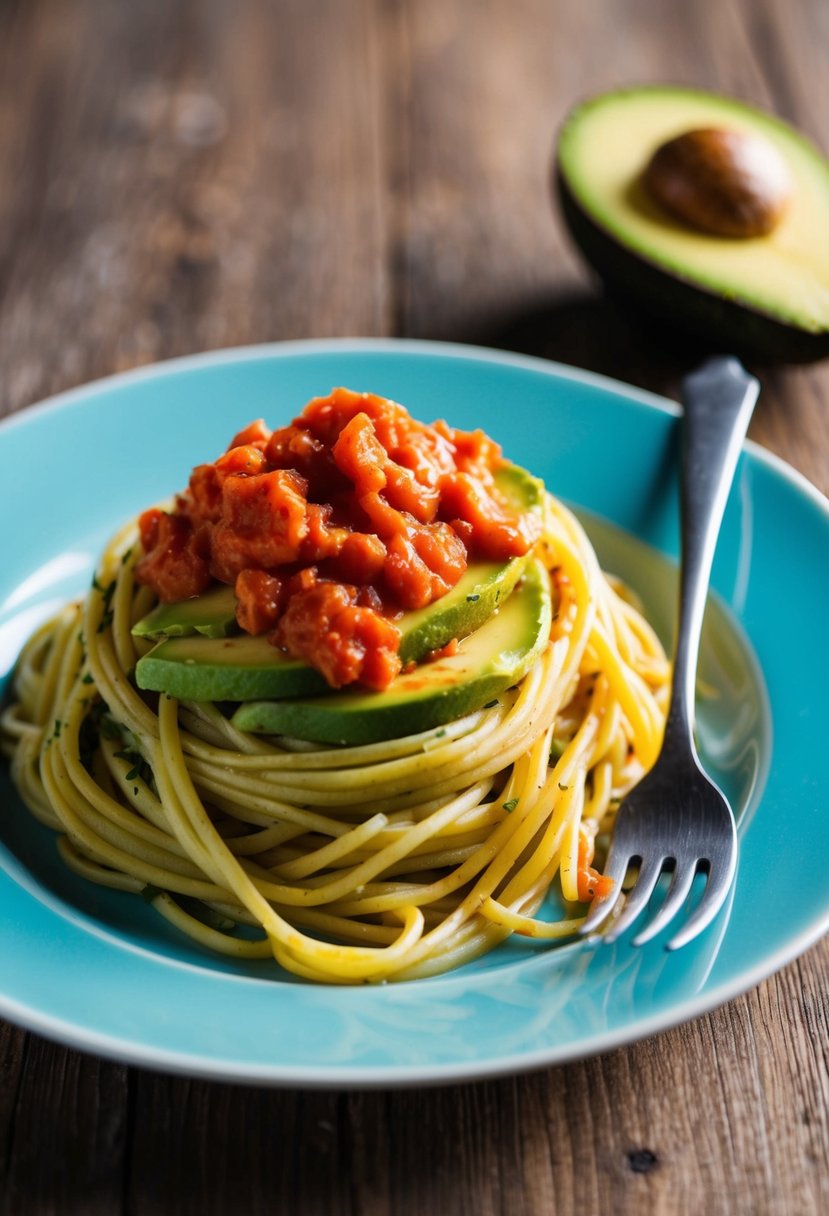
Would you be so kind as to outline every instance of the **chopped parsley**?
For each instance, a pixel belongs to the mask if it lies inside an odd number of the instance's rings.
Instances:
[[[100,734],[105,738],[112,741],[119,741],[123,742],[123,732],[118,722],[106,711],[106,706],[101,714],[100,719]]]
[[[567,746],[565,742],[554,738],[551,742],[549,757],[549,762],[550,766],[554,766],[564,753]]]
[[[92,586],[102,597],[104,609],[101,620],[98,625],[96,632],[100,634],[111,625],[114,615],[114,611],[111,606],[116,584],[114,579],[104,586],[98,581],[97,576],[93,576],[92,582]]]
[[[149,786],[153,777],[152,768],[144,759],[138,751],[132,748],[124,748],[112,754],[117,758],[131,765],[130,769],[125,773],[124,778],[125,782],[134,782],[139,779]],[[134,792],[138,792],[137,787]]]
[[[504,811],[505,809],[508,813],[513,811],[517,807],[519,802],[519,797],[514,798],[510,799],[502,804]]]

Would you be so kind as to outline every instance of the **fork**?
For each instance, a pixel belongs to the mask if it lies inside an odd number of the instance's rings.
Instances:
[[[702,769],[693,738],[694,695],[699,642],[713,557],[722,518],[748,424],[759,392],[759,383],[732,357],[714,357],[684,379],[682,386],[684,410],[680,485],[681,537],[679,608],[671,697],[661,751],[653,770],[626,796],[617,814],[604,873],[614,881],[611,895],[594,900],[579,934],[594,934],[615,911],[629,865],[639,863],[639,874],[619,913],[601,937],[610,943],[631,927],[647,904],[663,871],[673,871],[662,907],[633,940],[634,946],[644,945],[674,921],[690,893],[697,872],[707,872],[705,888],[693,912],[667,944],[668,950],[682,947],[702,932],[718,913],[734,878],[737,857],[736,820],[726,797]]]

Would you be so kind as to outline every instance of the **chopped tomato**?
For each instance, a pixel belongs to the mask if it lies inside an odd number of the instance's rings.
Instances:
[[[174,602],[195,596],[206,590],[211,581],[209,566],[203,554],[198,551],[197,537],[189,520],[183,516],[159,512],[147,513],[142,518],[150,516],[139,528],[141,534],[148,533],[155,541],[136,566],[136,580],[151,585],[162,602]]]
[[[381,689],[387,686],[399,671],[401,664],[398,654],[400,635],[395,625],[372,609],[356,605],[357,591],[352,585],[306,579],[291,596],[274,634],[274,641],[296,657],[306,659],[319,669],[333,688],[359,681],[371,688]]]
[[[234,587],[237,602],[236,619],[241,629],[250,634],[257,635],[265,633],[274,628],[280,616],[283,585],[281,580],[260,570],[254,569],[243,569],[237,576]]]
[[[387,556],[386,546],[378,536],[359,532],[348,532],[336,559],[332,564],[332,569],[335,576],[349,583],[370,587],[380,579]]]
[[[220,480],[214,464],[204,464],[196,467],[192,472],[187,493],[182,500],[185,512],[194,523],[215,523],[220,520],[222,512],[222,497]]]
[[[438,488],[421,484],[411,470],[400,465],[390,462],[386,469],[386,479],[385,496],[390,505],[411,515],[421,523],[429,523],[435,518],[440,499],[440,494]]]
[[[314,664],[336,688],[356,681],[372,688],[385,687],[399,671],[399,632],[392,619],[403,610],[427,606],[455,585],[471,559],[503,560],[527,552],[541,532],[537,516],[512,514],[499,495],[494,476],[502,461],[500,447],[481,431],[463,432],[440,422],[429,427],[413,419],[401,405],[380,396],[339,388],[311,401],[293,422],[272,432],[260,418],[236,434],[226,452],[211,464],[197,465],[171,513],[149,510],[139,520],[143,556],[135,574],[166,602],[196,595],[215,580],[235,586],[238,624],[249,633],[267,632],[274,644]]]
[[[306,509],[306,522],[307,528],[300,550],[300,559],[311,564],[335,557],[340,553],[350,537],[354,535],[347,528],[334,526],[330,522],[333,510],[329,504],[308,503]]]
[[[243,444],[231,448],[215,462],[214,466],[220,484],[223,484],[227,477],[237,475],[251,476],[262,472],[266,465],[266,459],[262,450],[258,446],[251,444]]]
[[[357,413],[343,428],[332,448],[335,465],[350,479],[358,493],[382,491],[386,484],[385,466],[388,460],[387,452],[377,437],[371,420],[365,412]]]
[[[239,431],[229,445],[227,450],[230,451],[237,447],[245,445],[252,445],[263,450],[270,439],[272,432],[262,419],[258,419]]]
[[[578,896],[581,902],[589,902],[596,898],[604,899],[613,891],[613,880],[600,874],[591,864],[594,856],[594,837],[580,827],[577,860],[577,874]]]
[[[501,561],[527,553],[541,534],[541,520],[530,513],[520,517],[510,516],[500,504],[494,500],[490,489],[480,477],[468,472],[462,471],[445,475],[441,482],[441,509],[445,519],[459,519],[465,521],[471,529],[471,545],[485,559]]]
[[[234,581],[236,573],[248,566],[269,569],[296,561],[307,530],[304,482],[294,472],[281,470],[249,476],[231,476],[222,485],[222,520],[213,531],[213,559],[217,570],[234,575],[222,581]]]

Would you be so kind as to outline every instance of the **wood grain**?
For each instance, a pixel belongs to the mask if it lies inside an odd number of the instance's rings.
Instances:
[[[0,28],[0,414],[20,409],[48,393],[151,360],[232,344],[310,336],[381,334],[475,341],[558,358],[670,394],[701,350],[675,334],[651,332],[599,292],[574,255],[550,206],[548,175],[555,128],[575,99],[620,83],[671,80],[720,89],[773,108],[829,148],[829,7],[817,0],[671,0],[510,0],[309,0],[100,3],[95,0],[1,0]],[[386,1093],[272,1092],[173,1078],[102,1062],[0,1024],[0,1213],[300,1213],[423,1216],[589,1213],[808,1213],[829,1210],[829,945],[823,942],[755,990],[691,1024],[603,1057],[523,1077],[444,1089]],[[829,492],[829,371],[760,367],[764,395],[751,434]]]

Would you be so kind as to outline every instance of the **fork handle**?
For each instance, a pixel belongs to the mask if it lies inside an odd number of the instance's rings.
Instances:
[[[713,558],[724,511],[747,429],[759,391],[759,384],[734,357],[712,357],[682,381],[683,416],[680,508],[681,552],[679,603],[672,692],[665,735],[665,749],[675,740],[692,741],[695,681],[701,631]]]

